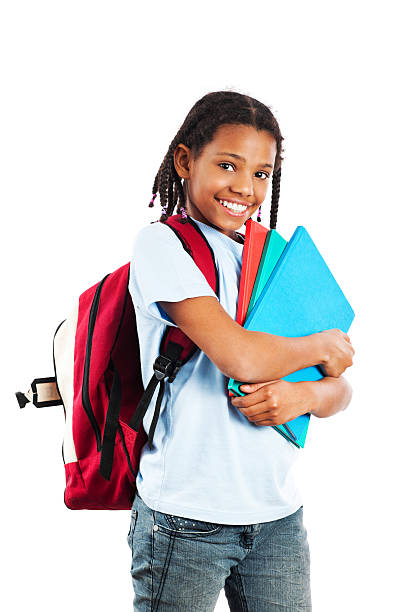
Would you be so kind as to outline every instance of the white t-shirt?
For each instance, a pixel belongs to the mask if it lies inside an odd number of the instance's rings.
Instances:
[[[136,483],[139,494],[150,508],[166,513],[209,522],[246,525],[280,519],[294,512],[303,504],[293,468],[300,451],[270,426],[255,426],[231,403],[227,388],[228,379],[199,348],[191,359],[183,365],[171,384],[165,378],[165,388],[151,451],[146,443],[142,450]],[[160,341],[167,325],[177,326],[157,303],[162,300],[174,302],[197,296],[217,296],[172,229],[158,221],[142,228],[135,237],[130,268],[129,290],[134,304],[139,340],[142,376],[145,389],[153,375],[153,364],[159,353]],[[194,219],[212,248],[219,275],[219,302],[235,321],[241,270],[243,246],[211,226]],[[158,384],[143,420],[144,431],[149,432],[159,389]]]

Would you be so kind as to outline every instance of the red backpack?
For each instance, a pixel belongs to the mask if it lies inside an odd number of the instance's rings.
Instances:
[[[99,282],[82,293],[73,311],[58,327],[54,335],[53,348],[54,377],[35,379],[27,393],[15,393],[21,409],[30,401],[37,407],[63,405],[65,417],[65,431],[62,449],[66,480],[64,502],[69,509],[131,509],[136,491],[136,479],[141,451],[147,440],[151,449],[166,380],[173,382],[181,366],[191,358],[198,348],[178,327],[167,326],[162,337],[159,355],[153,365],[154,373],[146,389],[143,387],[135,312],[128,288],[130,262],[106,276]],[[219,278],[212,249],[198,225],[189,217],[184,225],[179,214],[171,216],[164,222],[179,238],[181,245],[193,259],[219,298]],[[157,385],[160,384],[154,415],[148,436],[144,430],[142,422]]]

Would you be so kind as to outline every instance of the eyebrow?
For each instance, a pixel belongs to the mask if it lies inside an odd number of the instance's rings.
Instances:
[[[243,157],[237,154],[229,152],[219,152],[214,155],[228,155],[240,160],[245,161],[247,160]],[[263,167],[268,167],[272,169],[273,169],[273,166],[271,164],[267,163],[266,163],[261,166]]]

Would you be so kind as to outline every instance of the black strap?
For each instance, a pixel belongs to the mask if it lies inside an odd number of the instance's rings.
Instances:
[[[154,373],[138,405],[129,422],[129,426],[135,431],[138,432],[142,422],[144,416],[147,410],[150,403],[159,380]]]
[[[113,371],[113,380],[109,400],[104,429],[101,452],[101,457],[99,471],[104,478],[109,481],[111,476],[113,462],[116,434],[118,427],[122,393],[120,376],[112,361],[111,364]]]
[[[160,387],[156,403],[155,410],[149,431],[148,442],[150,450],[152,450],[152,441],[160,412],[160,408],[164,393],[165,378],[168,377],[168,382],[172,383],[182,364],[179,358],[183,350],[183,346],[175,342],[169,341],[163,354],[157,357],[153,366],[154,374],[149,383],[136,409],[129,422],[129,426],[135,431],[138,432],[157,386],[160,382]]]
[[[152,444],[155,429],[156,427],[160,412],[160,408],[162,400],[164,393],[164,387],[165,385],[164,380],[160,380],[160,387],[156,403],[154,415],[151,424],[149,431],[148,438],[148,443],[150,451],[153,447],[153,442]]]

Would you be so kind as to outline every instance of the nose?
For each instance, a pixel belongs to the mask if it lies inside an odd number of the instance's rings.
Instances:
[[[248,173],[241,173],[235,177],[235,179],[231,185],[231,190],[235,193],[239,194],[246,197],[253,195],[253,185],[252,176]]]

